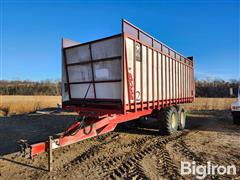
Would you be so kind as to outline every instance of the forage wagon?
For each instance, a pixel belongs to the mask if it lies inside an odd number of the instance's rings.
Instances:
[[[119,123],[121,123],[143,117],[147,117],[154,114],[159,123],[159,130],[160,134],[171,134],[179,129],[183,129],[185,125],[185,112],[181,104],[189,103],[193,102],[195,94],[194,75],[194,62],[193,57],[186,57],[159,41],[126,20],[122,20],[122,33],[90,42],[80,43],[66,39],[62,39],[62,102],[63,108],[76,111],[79,115],[77,121],[64,132],[60,135],[52,137],[45,141],[30,145],[25,142],[21,146],[27,157],[34,157],[40,153],[49,151],[49,164],[52,160],[52,150],[61,147],[86,139],[104,134],[114,130]]]

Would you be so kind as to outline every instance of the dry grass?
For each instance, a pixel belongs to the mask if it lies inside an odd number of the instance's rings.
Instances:
[[[186,107],[189,110],[227,110],[231,108],[231,104],[237,99],[235,98],[196,98],[194,102],[190,104],[187,104]]]
[[[0,96],[0,115],[5,116],[15,114],[21,114],[35,111],[38,109],[49,107],[55,107],[58,105],[57,104],[61,103],[61,96]],[[233,98],[196,98],[193,104],[187,104],[186,107],[189,110],[221,110],[230,109],[231,103],[236,100]]]
[[[0,98],[0,115],[5,116],[15,114],[21,114],[35,111],[42,108],[51,107],[57,107],[57,104],[61,103],[61,96],[5,96],[1,95]]]

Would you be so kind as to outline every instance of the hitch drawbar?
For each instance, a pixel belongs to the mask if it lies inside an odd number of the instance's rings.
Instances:
[[[30,158],[31,151],[30,147],[31,148],[29,144],[28,145],[27,140],[24,140],[22,139],[18,141],[20,148],[20,152],[22,156],[22,157],[29,158]]]
[[[84,118],[86,117],[78,115],[77,121],[70,126],[66,131],[59,135],[53,137],[51,136],[45,141],[34,144],[28,144],[26,140],[22,140],[18,143],[20,143],[21,153],[23,157],[30,158],[32,159],[41,153],[46,152],[48,153],[48,158],[49,170],[50,172],[52,168],[51,164],[53,159],[52,155],[52,151],[57,148],[63,147],[80,141],[87,139],[113,131],[116,128],[117,124],[135,119],[147,115],[151,114],[152,110],[150,108],[149,110],[145,110],[133,113],[121,114],[113,114],[100,117],[90,117]]]
[[[21,155],[23,157],[32,159],[41,153],[46,152],[48,153],[48,159],[49,171],[53,170],[52,169],[52,159],[53,161],[52,153],[53,149],[54,149],[75,143],[95,136],[104,134],[106,133],[114,130],[117,124],[114,120],[119,116],[111,116],[100,119],[93,118],[93,119],[88,118],[87,121],[84,116],[83,118],[81,116],[77,118],[77,122],[76,122],[72,125],[63,133],[62,134],[57,136],[57,138],[53,138],[52,136],[49,136],[48,140],[34,144],[28,144],[26,140],[20,140],[19,143]]]
[[[20,150],[20,154],[21,156],[26,158],[30,158],[35,157],[31,155],[32,153],[32,145],[29,145],[27,142],[27,140],[20,140],[19,142]],[[45,142],[45,146],[47,143],[48,147],[47,145],[48,161],[48,171],[52,171],[52,161],[53,163],[52,148],[53,140],[52,136],[49,136],[48,140],[49,141]]]

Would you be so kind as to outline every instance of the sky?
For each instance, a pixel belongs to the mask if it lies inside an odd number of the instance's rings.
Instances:
[[[38,0],[34,1],[24,0],[13,1],[1,0],[0,15],[1,13],[0,54],[1,62],[0,75],[2,80],[32,80],[36,81],[49,79],[54,80],[61,80],[61,38],[65,37],[81,43],[117,34],[121,32],[121,19],[124,18],[144,30],[157,39],[186,56],[194,56],[195,60],[195,77],[198,79],[221,79],[225,80],[234,79],[240,79],[240,50],[239,48],[240,36],[239,26],[240,22],[240,5],[239,1],[228,0],[224,1],[206,0],[201,0],[191,1],[189,0],[159,1],[86,1],[60,0],[56,1]]]

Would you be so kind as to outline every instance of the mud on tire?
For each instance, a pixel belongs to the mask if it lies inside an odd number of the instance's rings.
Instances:
[[[169,107],[163,108],[163,109],[159,111],[158,115],[159,125],[159,133],[162,135],[168,135],[172,134],[177,131],[178,127],[178,116],[179,118],[177,111],[175,107],[171,106]]]

